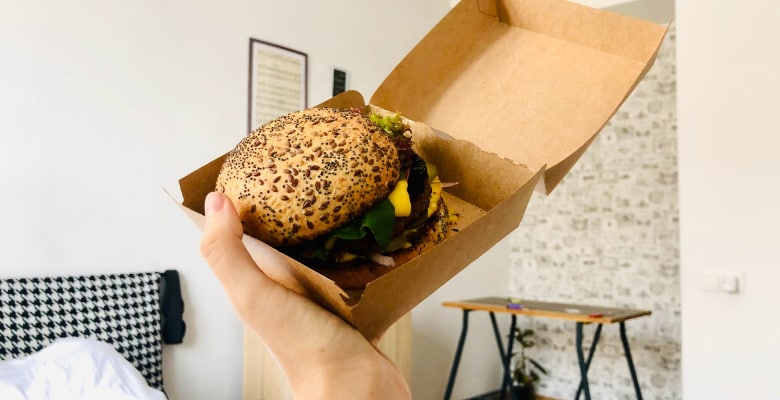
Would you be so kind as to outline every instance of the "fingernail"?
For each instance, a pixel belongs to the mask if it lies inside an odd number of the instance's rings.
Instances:
[[[224,206],[225,198],[221,193],[215,192],[210,192],[207,196],[205,200],[205,215],[208,216],[212,214],[221,210]]]

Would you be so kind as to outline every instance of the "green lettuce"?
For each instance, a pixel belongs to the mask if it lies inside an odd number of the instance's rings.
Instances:
[[[370,233],[383,250],[388,245],[392,239],[392,232],[395,216],[395,210],[392,204],[389,200],[385,199],[370,209],[360,217],[345,225],[335,230],[328,235],[330,240],[333,238],[348,240],[356,240],[364,238]]]
[[[369,113],[369,119],[392,138],[395,138],[402,135],[408,128],[405,124],[400,116],[400,112],[393,115],[387,115],[383,116],[376,113]]]

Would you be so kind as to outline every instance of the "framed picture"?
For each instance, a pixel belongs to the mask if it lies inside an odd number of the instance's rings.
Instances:
[[[249,67],[248,132],[275,118],[307,107],[307,55],[302,52],[256,39],[250,37],[249,46]]]

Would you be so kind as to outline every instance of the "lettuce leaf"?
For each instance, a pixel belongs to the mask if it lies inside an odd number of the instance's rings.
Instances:
[[[392,238],[392,230],[395,218],[395,210],[392,204],[389,200],[385,199],[370,209],[360,217],[330,233],[329,238],[333,237],[346,240],[355,240],[362,239],[370,233],[383,250],[388,245]]]
[[[383,116],[376,113],[369,113],[369,119],[389,136],[393,138],[404,135],[403,134],[408,128],[401,118],[400,113],[396,113],[393,115],[389,115]]]

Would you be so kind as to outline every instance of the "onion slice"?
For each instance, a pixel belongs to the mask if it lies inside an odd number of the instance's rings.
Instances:
[[[394,260],[392,257],[383,255],[378,253],[371,253],[369,256],[370,260],[375,263],[386,267],[391,267],[395,266]]]

